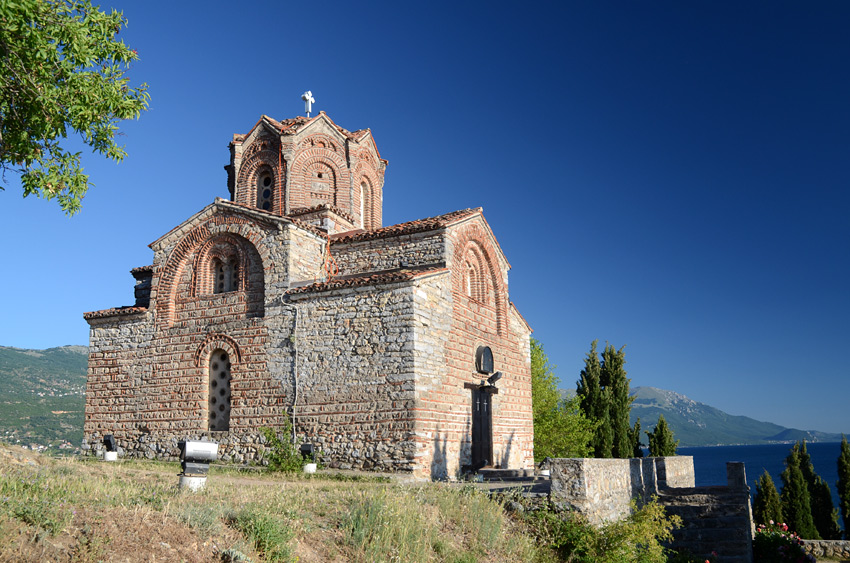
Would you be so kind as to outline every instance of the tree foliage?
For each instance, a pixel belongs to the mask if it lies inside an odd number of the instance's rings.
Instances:
[[[807,485],[811,503],[812,515],[815,526],[821,539],[831,540],[840,538],[840,529],[838,525],[838,512],[834,507],[829,486],[823,478],[816,474],[811,458],[807,450],[806,442],[804,440],[799,447],[800,468]]]
[[[838,480],[836,485],[839,498],[841,515],[844,525],[845,535],[845,539],[850,539],[850,448],[846,436],[842,435],[842,439],[840,453],[837,463],[838,467]]]
[[[532,398],[534,431],[534,445],[535,459],[539,461],[547,457],[586,457],[590,452],[589,444],[593,434],[594,426],[580,411],[577,397],[564,398],[557,386],[557,379],[554,372],[555,367],[549,361],[540,342],[531,338],[531,349]]]
[[[765,470],[756,483],[756,489],[753,502],[753,517],[756,524],[761,524],[768,525],[772,523],[779,523],[784,522],[784,518],[781,505],[779,494],[769,473]]]
[[[649,455],[658,457],[667,456],[675,456],[679,441],[674,439],[673,433],[664,419],[663,414],[659,414],[659,417],[653,432],[646,432],[648,439]]]
[[[806,481],[800,466],[800,451],[799,444],[795,444],[785,461],[786,467],[781,476],[783,483],[781,498],[782,511],[788,526],[801,537],[808,539],[821,539],[816,529],[812,515],[810,498]]]
[[[592,449],[594,457],[601,458],[617,457],[622,458],[632,457],[640,448],[639,423],[633,428],[629,426],[629,414],[634,398],[630,396],[630,381],[626,376],[624,347],[617,350],[610,344],[606,344],[601,361],[597,352],[598,341],[594,340],[577,383],[577,393],[581,410],[588,419],[598,424],[592,440]]]
[[[3,177],[0,189],[5,189],[7,170],[20,176],[24,196],[35,194],[46,199],[56,199],[65,213],[72,214],[80,210],[82,198],[91,184],[81,165],[81,154],[67,151],[59,143],[75,131],[93,151],[119,162],[127,155],[115,141],[118,121],[138,117],[148,105],[147,85],[131,88],[125,75],[130,63],[138,58],[136,53],[115,37],[127,22],[120,12],[102,13],[87,0],[0,0],[0,171]]]

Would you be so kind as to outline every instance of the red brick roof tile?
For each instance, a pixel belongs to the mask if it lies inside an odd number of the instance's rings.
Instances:
[[[329,282],[317,282],[312,284],[291,289],[286,292],[288,294],[303,294],[347,288],[409,281],[421,276],[447,271],[442,265],[438,267],[415,269],[407,269],[376,273],[360,276],[349,277],[344,279],[335,279]]]
[[[136,277],[141,274],[147,274],[152,273],[154,268],[153,265],[146,265],[148,266],[143,266],[131,269],[130,272],[134,277]]]
[[[324,210],[328,210],[349,221],[350,223],[355,224],[355,220],[349,213],[330,204],[320,204],[312,207],[296,208],[291,210],[286,216],[289,217],[293,217]]]
[[[405,235],[443,228],[463,219],[470,217],[481,212],[483,208],[477,207],[451,212],[443,215],[406,222],[369,231],[341,233],[329,237],[333,243],[344,243]]]
[[[83,316],[85,320],[115,316],[140,314],[148,311],[148,307],[126,306],[122,306],[103,310],[83,313]]]

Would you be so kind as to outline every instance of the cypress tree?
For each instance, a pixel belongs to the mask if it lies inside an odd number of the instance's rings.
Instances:
[[[644,454],[642,448],[642,444],[640,440],[640,435],[641,429],[640,418],[638,417],[635,422],[634,427],[630,431],[630,438],[632,445],[633,450],[632,457],[639,458],[643,457]]]
[[[611,345],[606,343],[602,356],[600,382],[608,392],[609,405],[608,405],[612,434],[612,457],[619,458],[627,458],[633,455],[634,448],[629,419],[631,405],[634,399],[629,392],[630,380],[626,377],[627,373],[624,367],[625,361],[624,347],[617,350]]]
[[[786,460],[786,467],[781,476],[783,483],[781,497],[782,512],[790,529],[805,539],[821,539],[814,524],[812,516],[810,497],[804,476],[800,467],[800,456],[799,445],[795,444]]]
[[[756,483],[756,490],[753,503],[753,513],[754,521],[758,524],[767,524],[772,521],[777,523],[784,521],[779,494],[769,473],[765,470]]]
[[[799,450],[800,460],[800,468],[806,483],[810,498],[813,521],[821,539],[838,539],[840,535],[840,529],[838,525],[838,516],[837,511],[834,507],[829,486],[821,477],[816,474],[804,440]]]
[[[672,432],[666,422],[662,414],[659,414],[659,418],[655,427],[652,433],[646,432],[648,437],[649,455],[654,457],[669,456],[675,456],[679,441],[675,440]]]
[[[580,374],[580,379],[577,385],[577,393],[581,410],[587,419],[598,423],[591,442],[591,446],[594,457],[611,457],[611,450],[612,438],[606,398],[601,384],[601,367],[596,349],[598,341],[594,340],[591,345],[591,349],[585,360],[585,365]]]
[[[838,480],[836,485],[839,497],[840,509],[844,525],[845,535],[845,539],[850,539],[850,446],[847,441],[846,436],[842,435],[842,439],[840,453],[837,463],[838,467]]]

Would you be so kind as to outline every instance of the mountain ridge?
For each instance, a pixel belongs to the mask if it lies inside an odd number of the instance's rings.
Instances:
[[[658,414],[663,414],[665,419],[682,446],[741,445],[749,445],[779,443],[788,443],[804,440],[811,442],[841,441],[841,434],[790,428],[773,423],[760,421],[741,415],[732,415],[714,407],[694,400],[680,393],[648,386],[638,386],[631,389],[634,399],[631,411],[631,423],[640,418],[642,431],[649,431],[653,429],[658,419]]]

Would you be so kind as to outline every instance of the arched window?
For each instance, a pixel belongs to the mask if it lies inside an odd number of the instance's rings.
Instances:
[[[476,371],[481,374],[490,374],[494,372],[494,361],[492,351],[489,346],[479,346],[476,351],[475,360]]]
[[[462,290],[466,296],[481,303],[488,303],[487,295],[488,291],[483,260],[481,256],[473,248],[469,248],[466,253],[466,258],[463,267],[463,283]]]
[[[261,170],[257,176],[257,207],[270,212],[273,208],[273,200],[275,184],[275,180],[272,170],[267,167]]]
[[[362,178],[360,186],[360,213],[362,228],[366,229],[370,229],[374,227],[372,213],[372,188],[367,178]]]
[[[231,395],[231,365],[229,357],[226,351],[221,349],[217,349],[211,354],[209,368],[208,410],[209,414],[209,431],[228,431],[230,427]]]
[[[239,286],[239,277],[238,264],[235,256],[228,259],[214,258],[212,261],[212,272],[214,283],[214,289],[213,293],[224,293],[238,290]]]
[[[365,203],[366,185],[364,180],[360,186],[360,208],[361,228],[366,229]]]

